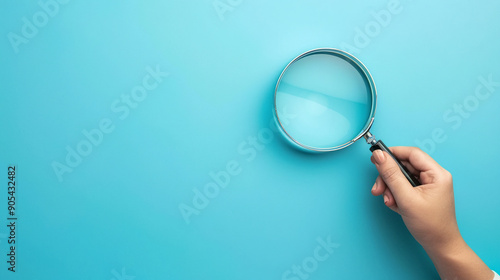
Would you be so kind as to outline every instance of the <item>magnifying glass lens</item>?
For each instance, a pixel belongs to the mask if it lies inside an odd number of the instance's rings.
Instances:
[[[316,53],[301,58],[291,63],[282,75],[275,96],[276,113],[282,127],[288,136],[300,144],[313,149],[327,149],[343,145],[353,140],[363,132],[371,116],[372,100],[372,91],[365,75],[359,67],[352,62],[334,54]]]

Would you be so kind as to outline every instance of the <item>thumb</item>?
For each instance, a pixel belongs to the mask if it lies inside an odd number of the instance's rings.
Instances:
[[[381,150],[375,150],[373,153],[374,162],[377,169],[381,177],[393,194],[396,201],[397,202],[409,196],[413,190],[413,188],[404,175],[396,162],[388,153]]]

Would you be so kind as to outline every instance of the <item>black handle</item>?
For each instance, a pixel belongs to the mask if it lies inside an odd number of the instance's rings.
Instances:
[[[374,143],[370,149],[371,153],[372,152],[379,149],[386,152],[394,159],[405,176],[412,185],[414,187],[421,185],[420,181],[412,174],[409,171],[392,153],[386,145],[380,140],[378,140],[375,144]]]

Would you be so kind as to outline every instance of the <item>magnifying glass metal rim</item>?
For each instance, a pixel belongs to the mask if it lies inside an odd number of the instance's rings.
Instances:
[[[287,140],[306,151],[319,152],[326,152],[338,150],[346,147],[363,137],[364,137],[367,143],[371,145],[370,151],[381,150],[385,152],[394,159],[400,169],[411,185],[414,187],[421,185],[419,179],[406,168],[394,155],[388,147],[380,140],[376,140],[374,136],[369,131],[373,123],[376,109],[377,94],[375,85],[371,74],[361,61],[352,55],[342,50],[331,48],[318,48],[305,52],[298,56],[289,63],[282,72],[276,85],[274,96],[274,116],[280,130]],[[281,81],[284,75],[290,66],[297,61],[307,56],[320,53],[334,55],[342,58],[358,67],[364,75],[370,87],[372,104],[370,114],[364,127],[360,133],[353,139],[341,145],[328,148],[320,148],[307,146],[294,139],[284,128],[278,114],[276,103],[277,92]]]
[[[328,152],[342,149],[352,144],[364,136],[370,134],[369,131],[373,123],[376,110],[377,94],[376,87],[372,76],[366,67],[361,61],[351,54],[342,50],[333,48],[318,48],[310,50],[299,55],[290,62],[283,70],[276,84],[274,95],[274,114],[278,127],[290,142],[307,151],[322,152]],[[369,116],[365,125],[361,132],[353,139],[343,144],[337,146],[325,148],[312,147],[301,143],[290,135],[283,126],[278,114],[276,100],[279,87],[282,79],[288,68],[292,66],[294,63],[303,58],[315,54],[324,54],[335,55],[355,64],[365,77],[369,85],[371,94],[371,110]]]

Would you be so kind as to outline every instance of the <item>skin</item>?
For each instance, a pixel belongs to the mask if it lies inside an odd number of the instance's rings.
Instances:
[[[436,267],[441,279],[458,280],[464,279],[491,280],[495,277],[492,271],[474,252],[465,242],[459,231],[455,214],[455,210],[452,175],[423,151],[415,147],[391,147],[391,151],[410,171],[420,179],[422,185],[415,188],[411,186],[394,161],[387,153],[380,150],[374,151],[371,160],[379,171],[379,175],[371,191],[373,195],[378,196],[383,195],[385,205],[394,211],[400,214],[406,226],[413,236],[423,247]]]

